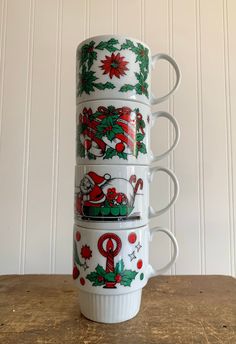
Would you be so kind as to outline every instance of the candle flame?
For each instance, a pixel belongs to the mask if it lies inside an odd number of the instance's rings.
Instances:
[[[112,239],[109,238],[107,242],[106,247],[107,252],[113,252],[114,247]]]

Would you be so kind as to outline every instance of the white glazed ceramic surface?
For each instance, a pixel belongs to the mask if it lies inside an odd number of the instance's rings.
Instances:
[[[147,165],[164,157],[177,146],[179,138],[179,128],[177,123],[173,116],[168,113],[161,111],[152,113],[149,106],[140,103],[122,100],[104,100],[100,101],[93,101],[80,104],[77,106],[76,123],[77,128],[76,137],[76,150],[77,164],[89,164],[93,165],[100,164],[120,164]],[[167,119],[172,123],[175,130],[175,138],[172,146],[163,153],[154,157],[150,147],[150,129],[154,124],[156,119],[163,117]]]
[[[112,322],[117,322],[126,320],[136,315],[139,309],[141,298],[141,290],[146,284],[149,278],[167,271],[177,258],[178,252],[178,246],[175,237],[166,229],[159,227],[150,230],[148,226],[140,228],[134,228],[126,230],[109,230],[109,231],[90,229],[85,228],[75,225],[73,238],[74,244],[73,255],[74,259],[73,276],[81,292],[80,297],[80,304],[82,313],[87,317],[95,321]],[[163,232],[168,235],[172,242],[174,248],[172,257],[169,263],[161,269],[155,270],[149,263],[149,245],[154,232]],[[128,299],[131,304],[131,309],[127,310],[127,303]],[[105,308],[106,303],[110,303],[111,307]],[[108,310],[112,309],[112,313]]]
[[[175,91],[180,81],[180,71],[175,61],[169,56],[165,54],[157,54],[152,57],[148,46],[139,40],[124,36],[110,35],[104,35],[89,38],[81,43],[77,48],[76,61],[76,90],[77,104],[88,100],[107,99],[127,99],[149,104],[157,104],[167,99],[169,95]],[[159,59],[168,61],[174,68],[176,75],[176,82],[172,90],[167,94],[158,98],[152,95],[150,82],[151,76],[151,70]]]
[[[131,166],[119,165],[115,166],[107,165],[86,165],[75,167],[75,219],[80,225],[88,228],[109,229],[140,227],[146,225],[150,217],[154,217],[160,215],[169,209],[176,199],[179,191],[178,182],[174,174],[169,170],[163,167],[135,166]],[[173,196],[169,204],[162,209],[156,210],[149,206],[149,189],[153,176],[157,172],[163,172],[168,174],[172,180],[174,185],[174,191]]]

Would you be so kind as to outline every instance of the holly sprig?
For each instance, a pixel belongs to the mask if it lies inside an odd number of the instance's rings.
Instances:
[[[136,56],[135,62],[139,63],[140,70],[139,73],[136,73],[137,83],[133,85],[129,84],[124,85],[118,90],[121,92],[126,92],[130,91],[135,90],[136,93],[140,95],[144,94],[147,98],[149,97],[148,88],[147,78],[149,69],[149,62],[148,49],[140,43],[136,45],[132,41],[128,39],[118,48],[119,40],[112,38],[107,41],[101,41],[95,47],[95,43],[93,40],[86,44],[84,44],[78,52],[78,56],[77,57],[80,61],[79,69],[83,68],[82,71],[79,75],[79,82],[77,88],[77,96],[79,96],[84,92],[87,94],[89,94],[97,89],[101,90],[110,89],[114,89],[115,85],[110,82],[102,83],[98,83],[94,82],[98,79],[94,74],[96,73],[90,70],[95,60],[97,60],[97,54],[96,50],[106,50],[111,53],[116,52],[114,51],[128,50],[132,51]]]
[[[114,272],[106,272],[102,266],[98,264],[94,271],[87,275],[86,277],[91,283],[92,281],[92,286],[102,286],[106,284],[106,282],[111,282],[118,283],[121,285],[130,287],[132,282],[135,278],[138,273],[138,272],[131,270],[125,270],[123,259],[119,260],[121,261],[118,261],[115,267]]]
[[[148,49],[144,47],[141,43],[138,43],[137,46],[130,40],[126,38],[126,42],[121,45],[121,49],[119,50],[126,49],[130,50],[136,54],[136,61],[134,62],[139,62],[140,71],[135,73],[136,78],[138,82],[134,85],[128,84],[123,85],[120,89],[119,91],[121,92],[125,92],[130,91],[135,89],[136,93],[141,95],[144,94],[147,98],[149,97],[148,90],[148,83],[146,82],[148,75],[149,68],[149,64]]]

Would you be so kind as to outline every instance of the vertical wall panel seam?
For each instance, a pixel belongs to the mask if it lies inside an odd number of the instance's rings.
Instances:
[[[90,0],[86,0],[86,37],[87,39],[90,35]]]
[[[173,0],[168,0],[168,39],[169,51],[169,55],[173,56]],[[170,227],[171,231],[175,234],[175,207],[174,205],[170,208],[169,215]],[[173,139],[173,129],[171,123],[169,123],[168,126],[168,146],[169,148]],[[172,68],[169,64],[169,73],[168,71],[169,78],[168,85],[169,89],[172,87],[174,78],[174,73]],[[171,170],[174,170],[174,155],[173,151],[169,154],[168,163],[169,161],[169,166]],[[174,115],[174,100],[173,96],[170,96],[169,101],[169,112]],[[169,184],[169,200],[170,200],[173,189],[172,182],[170,179]],[[171,274],[176,274],[176,264],[174,264],[171,269]],[[173,254],[173,248],[171,245],[171,254]]]
[[[235,254],[234,249],[234,225],[235,227],[234,218],[234,207],[233,184],[233,168],[232,163],[233,159],[232,146],[232,125],[231,102],[230,104],[231,99],[230,84],[229,50],[228,27],[228,15],[227,0],[223,0],[223,27],[224,51],[224,65],[225,83],[225,87],[226,123],[226,136],[227,152],[226,156],[227,160],[228,184],[228,191],[229,213],[229,239],[230,263],[230,267],[231,275],[235,275],[235,265],[234,258]]]
[[[53,154],[52,177],[52,190],[51,213],[51,220],[50,243],[50,273],[55,273],[56,259],[56,245],[57,223],[58,189],[59,161],[59,146],[60,124],[60,102],[61,80],[61,66],[62,44],[62,32],[63,10],[63,0],[58,0],[57,17],[57,27],[56,50],[55,77],[54,109],[53,118]]]
[[[113,0],[112,3],[112,22],[113,34],[117,34],[118,30],[118,0]]]
[[[26,248],[27,228],[28,194],[29,170],[29,162],[30,140],[31,113],[32,103],[32,86],[33,66],[34,44],[35,13],[35,0],[30,0],[29,18],[28,35],[27,67],[26,88],[25,110],[24,123],[24,141],[23,145],[24,149],[23,154],[23,168],[22,175],[21,210],[20,233],[20,241],[19,264],[19,273],[25,273],[26,255]]]
[[[5,65],[6,45],[6,41],[7,21],[7,0],[4,0],[2,4],[1,28],[1,43],[0,48],[1,46],[0,55],[0,105],[0,152],[1,150],[1,139],[2,129],[3,109],[3,101],[4,87],[5,69]]]
[[[202,90],[202,67],[201,44],[201,29],[200,0],[195,0],[196,29],[196,52],[197,74],[197,99],[198,121],[197,133],[198,163],[199,168],[198,171],[198,193],[200,225],[200,229],[199,233],[200,239],[201,261],[201,274],[206,274],[206,254],[205,231],[205,200],[204,177],[204,167],[203,136],[203,113]]]
[[[145,42],[145,25],[146,25],[145,21],[146,15],[146,2],[145,0],[141,0],[141,40]]]

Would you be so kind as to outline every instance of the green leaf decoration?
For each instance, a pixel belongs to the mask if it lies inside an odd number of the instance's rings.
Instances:
[[[113,139],[114,141],[115,135],[114,131],[110,131],[112,130],[106,132],[107,139],[108,138],[112,143]]]
[[[137,133],[136,137],[136,141],[139,142],[143,140],[145,135],[141,134],[142,133]]]
[[[112,53],[113,52],[117,51],[118,49],[119,48],[113,46],[117,44],[120,42],[116,39],[113,38],[107,41],[108,42],[104,41],[101,41],[95,48],[99,50],[103,50],[105,49]]]
[[[124,130],[120,125],[116,124],[114,126],[113,124],[112,131],[116,134],[123,134],[124,132]]]
[[[96,268],[95,269],[98,274],[104,277],[105,277],[106,273],[106,272],[102,266],[98,264]]]
[[[145,122],[143,121],[145,120],[140,119],[142,120],[137,120],[136,124],[136,128],[137,132],[141,129],[139,128],[145,128],[146,126]]]
[[[110,273],[106,273],[105,276],[105,280],[108,282],[115,282],[115,278],[116,276],[115,272],[108,272]]]
[[[80,66],[84,65],[86,61],[87,62],[89,60],[91,53],[92,53],[95,51],[93,51],[95,43],[96,42],[92,41],[91,42],[82,46],[80,51],[79,54],[80,62]],[[95,58],[97,57],[97,53],[95,52]]]
[[[111,159],[112,157],[117,155],[117,151],[114,149],[110,147],[105,151],[105,156],[104,154],[103,159]]]
[[[122,44],[120,50],[128,49],[134,52],[136,51],[136,48],[134,44],[131,40],[127,39],[126,38],[126,42]]]
[[[79,140],[77,143],[76,151],[76,155],[82,158],[86,157],[85,156],[85,148]]]
[[[104,278],[100,278],[104,276],[99,275],[97,272],[92,272],[85,277],[91,282],[92,282],[93,287],[94,286],[101,286],[105,284],[105,282]]]
[[[122,159],[127,160],[128,158],[128,154],[124,152],[117,152],[117,156]]]
[[[96,156],[93,154],[89,152],[87,152],[87,156],[89,160],[96,160]]]
[[[79,81],[78,85],[77,94],[80,95],[84,92],[87,94],[90,94],[90,92],[94,91],[94,84],[92,83],[98,79],[94,74],[96,73],[92,71],[87,71],[87,70],[84,64],[83,66],[81,75],[80,73],[79,76]]]
[[[115,267],[115,273],[117,274],[121,274],[124,270],[124,262],[122,258],[120,261],[118,261]]]
[[[114,89],[115,87],[115,85],[110,82],[105,82],[107,83],[93,83],[93,86],[98,89],[101,90],[110,89]],[[94,71],[93,73],[95,73]]]
[[[138,273],[138,272],[130,270],[124,270],[121,275],[122,278],[120,284],[126,286],[131,286],[132,279],[133,280],[134,280],[136,276]]]
[[[88,69],[90,70],[94,62],[94,60],[97,60],[97,53],[94,51],[90,53],[88,59]]]
[[[143,142],[139,148],[138,147],[139,152],[144,153],[142,154],[146,154],[147,153],[146,146]]]
[[[83,265],[80,260],[78,255],[77,250],[76,242],[74,240],[73,251],[73,255],[74,261],[77,265],[81,266]]]
[[[135,89],[135,86],[129,84],[125,84],[125,85],[121,87],[119,91],[121,92],[125,92],[130,91]]]

